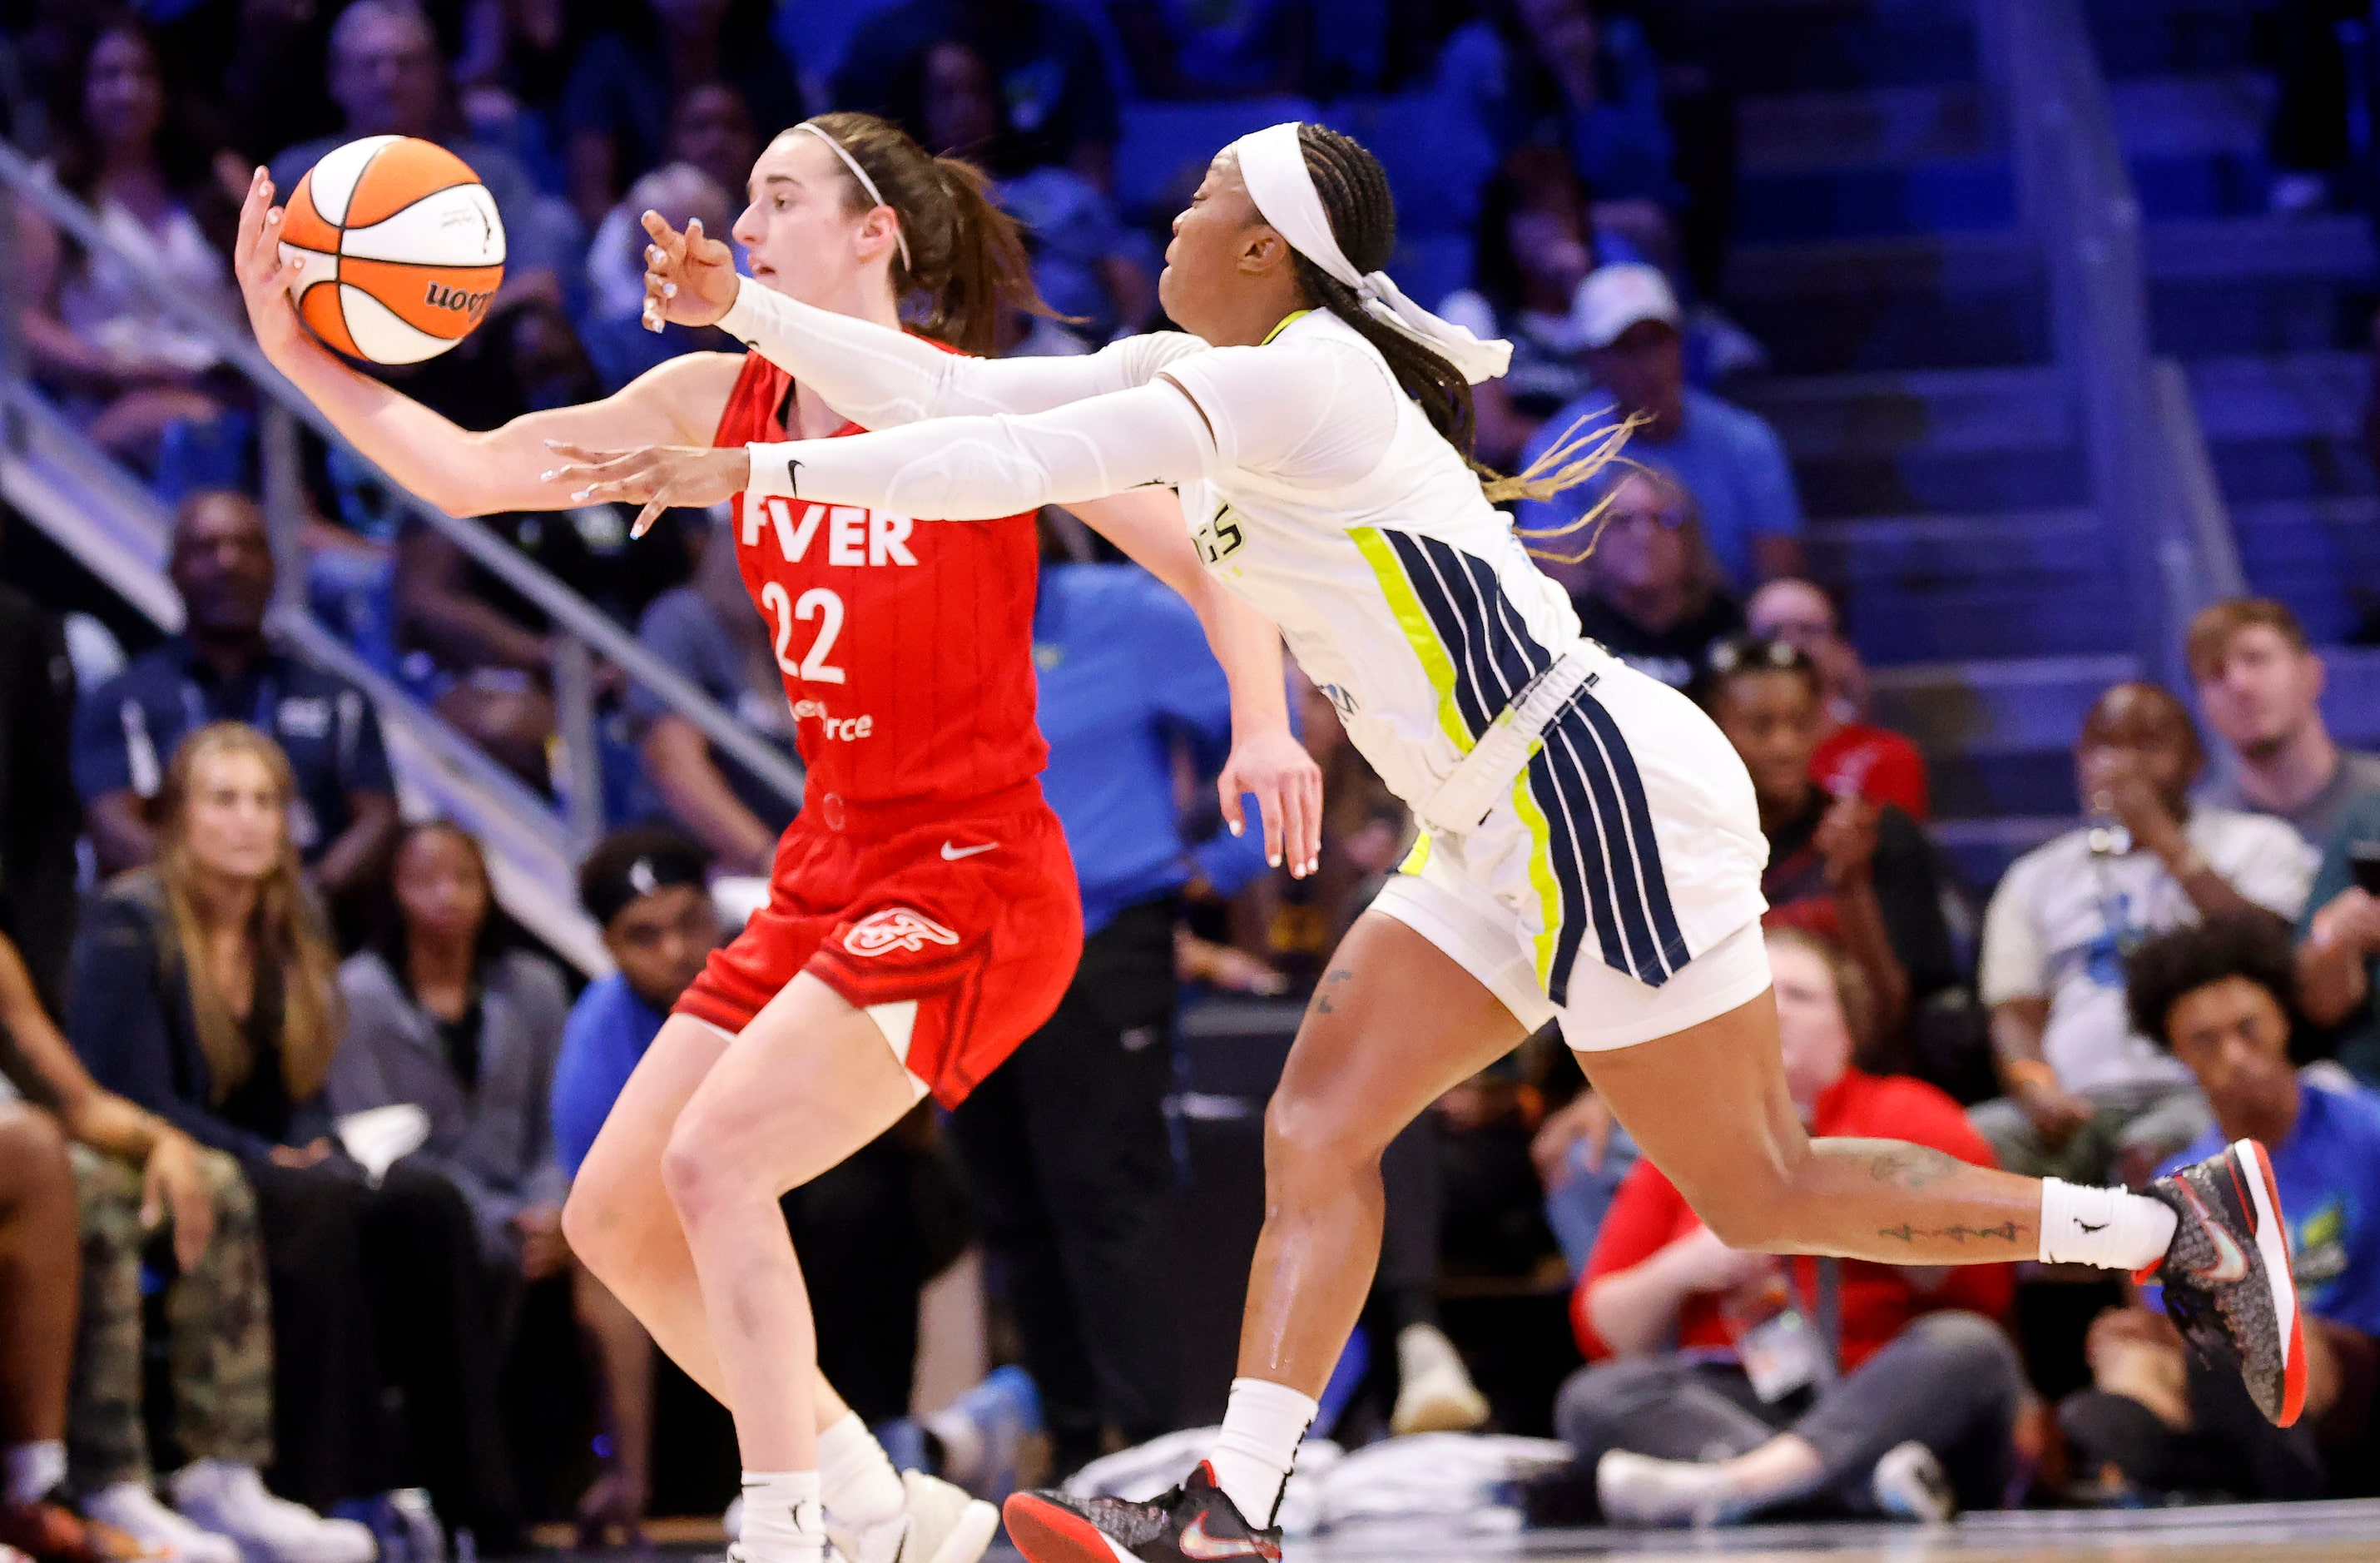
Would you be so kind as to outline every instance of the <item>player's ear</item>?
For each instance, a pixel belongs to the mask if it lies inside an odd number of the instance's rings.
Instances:
[[[1279,233],[1268,224],[1257,223],[1246,229],[1241,242],[1237,268],[1242,274],[1253,277],[1267,276],[1287,264],[1290,248]]]

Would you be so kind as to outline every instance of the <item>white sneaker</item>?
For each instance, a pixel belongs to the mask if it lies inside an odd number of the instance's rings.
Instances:
[[[1000,1528],[1000,1512],[992,1504],[976,1498],[955,1484],[917,1471],[903,1472],[904,1507],[900,1516],[864,1530],[845,1530],[828,1524],[835,1558],[852,1563],[978,1563]]]
[[[240,1548],[233,1539],[202,1528],[162,1503],[145,1481],[125,1481],[89,1495],[79,1505],[86,1517],[120,1530],[170,1563],[242,1563]]]
[[[1469,1432],[1488,1422],[1490,1407],[1474,1384],[1460,1355],[1451,1340],[1434,1326],[1415,1323],[1400,1332],[1397,1343],[1401,1385],[1391,1416],[1390,1431],[1397,1436],[1434,1432]]]
[[[1724,1520],[1725,1479],[1717,1465],[1663,1460],[1611,1449],[1600,1457],[1595,1472],[1597,1496],[1606,1522],[1612,1525],[1711,1525]]]
[[[1957,1514],[1956,1497],[1937,1457],[1927,1446],[1912,1440],[1896,1446],[1880,1458],[1872,1473],[1871,1489],[1879,1508],[1888,1515],[1929,1524],[1948,1524]]]
[[[253,1466],[201,1460],[176,1473],[170,1481],[176,1508],[200,1527],[235,1540],[248,1563],[372,1563],[378,1547],[370,1529],[355,1521],[323,1517],[300,1505],[270,1495]]]

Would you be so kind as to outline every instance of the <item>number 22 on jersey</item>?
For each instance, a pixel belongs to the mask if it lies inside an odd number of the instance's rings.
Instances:
[[[861,507],[807,504],[797,519],[783,498],[745,496],[742,542],[747,549],[761,546],[764,527],[773,531],[778,550],[788,565],[802,561],[824,527],[827,564],[834,566],[914,566],[917,562],[906,543],[915,523],[909,517],[872,513]],[[828,660],[845,623],[843,597],[830,588],[811,587],[795,597],[783,584],[771,580],[760,592],[760,606],[774,620],[774,659],[783,674],[814,683],[845,684],[845,671]],[[797,660],[789,654],[797,624],[815,621],[818,624],[806,653]]]

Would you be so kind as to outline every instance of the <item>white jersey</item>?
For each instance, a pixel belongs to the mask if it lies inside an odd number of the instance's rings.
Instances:
[[[959,519],[1092,500],[1147,484],[1177,487],[1195,545],[1211,573],[1280,627],[1303,669],[1330,697],[1360,753],[1409,806],[1427,800],[1528,681],[1570,653],[1595,670],[1481,824],[1409,862],[1406,894],[1380,909],[1416,924],[1534,1024],[1549,1000],[1578,1046],[1621,1045],[1583,1039],[1566,1010],[1576,956],[1588,952],[1636,987],[1658,988],[1760,915],[1759,873],[1766,857],[1748,777],[1724,737],[1689,703],[1585,641],[1567,596],[1532,563],[1508,519],[1486,502],[1476,475],[1399,385],[1381,354],[1341,319],[1321,310],[1293,316],[1260,346],[1216,347],[1174,333],[1131,338],[1083,358],[989,361],[962,358],[876,327],[767,296],[749,283],[724,324],[875,433],[750,447],[752,491]],[[1749,962],[1700,995],[1680,983],[1644,1025],[1677,1030],[1699,1002],[1742,1001],[1746,983],[1767,981],[1755,939]],[[1490,945],[1512,952],[1521,975],[1489,975]]]
[[[1224,464],[1179,489],[1185,518],[1208,570],[1280,626],[1301,667],[1335,705],[1354,744],[1401,800],[1419,806],[1528,678],[1582,638],[1568,596],[1534,565],[1506,516],[1487,502],[1475,474],[1402,390],[1378,350],[1337,317],[1318,310],[1292,321],[1262,352],[1322,359],[1342,385],[1318,418],[1344,417],[1348,402],[1369,401],[1394,419],[1382,456],[1350,480],[1321,488],[1297,475],[1232,464],[1246,417],[1273,417],[1269,408],[1239,412],[1202,371],[1212,354],[1184,357],[1168,370],[1210,418]]]

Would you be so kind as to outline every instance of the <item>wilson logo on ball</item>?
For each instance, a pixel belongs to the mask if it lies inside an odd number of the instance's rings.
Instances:
[[[383,364],[416,363],[446,351],[481,322],[504,273],[505,236],[492,198],[467,164],[433,142],[382,135],[352,141],[325,154],[287,195],[280,253],[301,268],[291,288],[301,317],[322,340],[343,354]]]

